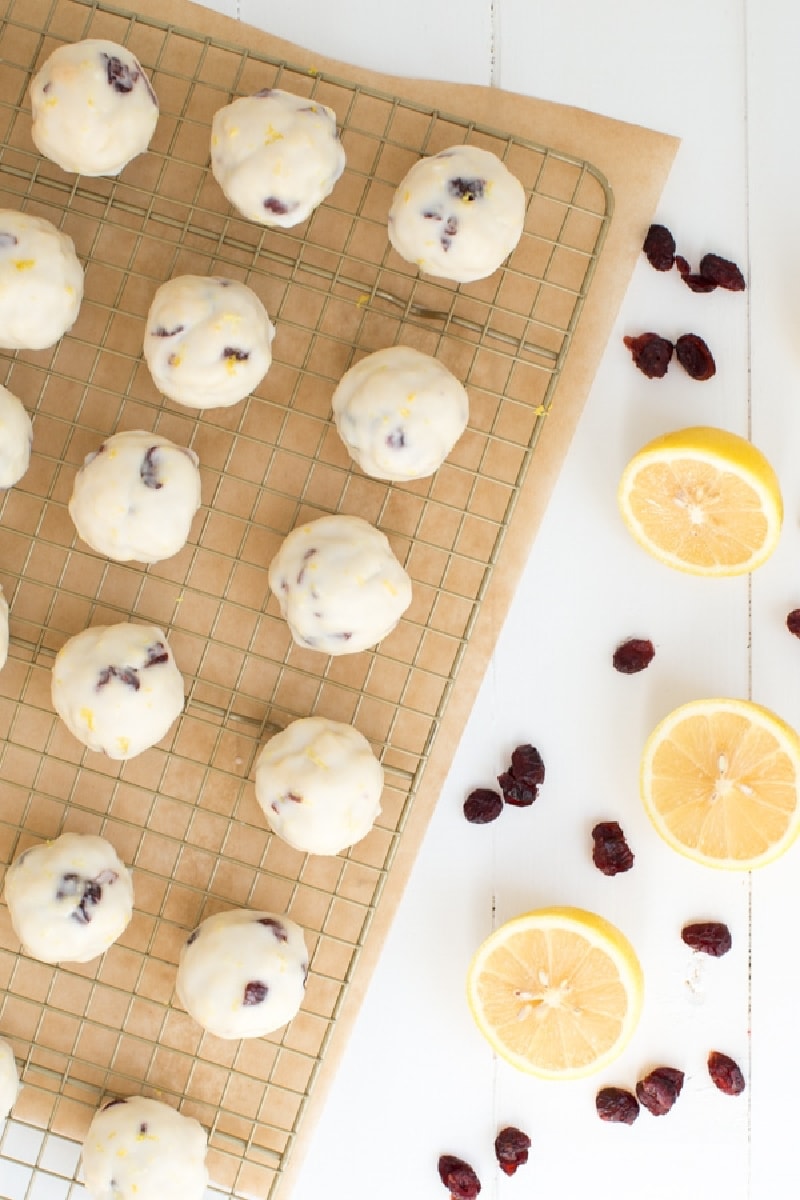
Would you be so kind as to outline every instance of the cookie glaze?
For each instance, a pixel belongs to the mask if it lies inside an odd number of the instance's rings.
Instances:
[[[392,631],[411,602],[412,591],[410,578],[396,558],[385,535],[363,518],[346,515],[329,515],[295,528],[284,540],[269,567],[268,580],[295,641],[300,645],[332,655],[354,653],[374,646]]]
[[[459,282],[471,282],[490,276],[514,249],[521,236],[525,220],[526,198],[522,185],[492,152],[470,145],[449,148],[414,164],[396,190],[389,213],[388,228],[389,239],[398,253],[425,273]]]
[[[275,330],[262,303],[254,291],[241,282],[224,278],[184,275],[170,280],[157,289],[147,317],[144,345],[144,356],[156,387],[166,396],[188,407],[200,409],[232,406],[258,387],[271,365],[271,348]]]
[[[147,149],[156,127],[159,111],[156,95],[137,58],[126,48],[112,41],[100,39],[87,39],[59,47],[50,55],[31,82],[32,138],[39,152],[68,172],[92,176],[116,175],[135,157]]]
[[[338,136],[335,113],[325,105],[277,88],[267,88],[253,96],[239,98],[218,111],[213,118],[211,138],[211,165],[213,174],[230,203],[245,217],[261,224],[286,228],[302,223],[330,193],[345,168],[345,153]]]
[[[69,511],[80,537],[97,552],[118,561],[159,562],[176,554],[186,543],[194,516],[200,504],[201,487],[197,456],[193,450],[178,446],[163,436],[142,431],[127,431],[112,435],[98,449],[87,456],[75,479],[69,505]]]

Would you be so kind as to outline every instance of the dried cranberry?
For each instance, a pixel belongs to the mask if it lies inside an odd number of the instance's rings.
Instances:
[[[499,816],[503,808],[503,800],[500,794],[493,790],[485,788],[479,788],[473,790],[468,796],[464,803],[463,809],[466,820],[471,823],[480,824],[490,823]]]
[[[454,1200],[474,1200],[481,1190],[481,1184],[473,1168],[463,1160],[455,1156],[449,1155],[441,1155],[438,1162],[438,1171],[442,1182],[449,1191]]]
[[[108,84],[118,93],[127,94],[131,92],[140,76],[140,71],[123,62],[116,56],[110,56],[103,52],[101,56],[105,60]]]
[[[623,1088],[612,1086],[608,1086],[600,1089],[596,1096],[596,1110],[601,1120],[612,1123],[620,1123],[631,1125],[639,1115],[639,1104],[634,1094]]]
[[[458,218],[452,215],[448,217],[439,239],[444,252],[449,249],[453,239],[459,231],[459,223]]]
[[[147,648],[146,655],[146,659],[143,665],[145,669],[156,665],[160,665],[169,661],[169,654],[163,642],[157,642]]]
[[[604,875],[611,876],[628,871],[633,867],[634,856],[628,845],[619,823],[615,821],[600,822],[592,829],[593,847],[592,855],[594,864]]]
[[[681,1091],[684,1079],[684,1072],[670,1067],[657,1067],[636,1083],[636,1095],[640,1103],[654,1116],[663,1115],[670,1111]]]
[[[512,753],[511,760],[511,774],[517,782],[535,789],[545,781],[545,767],[541,756],[537,749],[529,744],[523,744],[516,747]]]
[[[235,362],[245,362],[249,360],[250,356],[250,351],[234,347],[224,347],[222,354],[223,359]]]
[[[249,981],[245,987],[242,1002],[244,1006],[254,1006],[259,1005],[264,1002],[267,997],[269,989],[267,984],[260,981]]]
[[[531,787],[516,780],[511,772],[504,772],[497,777],[505,803],[517,807],[528,807],[536,800],[538,793],[538,786]]]
[[[715,374],[716,368],[714,360],[709,348],[703,339],[694,334],[683,334],[675,344],[675,349],[678,360],[689,375],[694,379],[702,381],[709,379]]]
[[[685,273],[681,272],[682,280],[694,293],[708,293],[715,290],[717,286],[717,282],[701,274],[693,273],[689,272]]]
[[[263,202],[263,207],[268,211],[276,215],[280,216],[288,214],[294,208],[298,205],[289,205],[278,198],[274,196],[269,196]]]
[[[800,637],[800,608],[792,610],[787,616],[786,621],[787,627],[792,634],[797,637]]]
[[[706,954],[713,957],[721,957],[731,949],[732,939],[730,931],[726,924],[712,921],[691,923],[683,927],[681,934],[682,940],[692,949]]]
[[[649,378],[660,378],[665,375],[673,352],[673,346],[670,341],[653,332],[647,332],[636,336],[625,336],[623,340],[626,347],[631,351],[635,366]]]
[[[643,244],[643,250],[649,262],[656,270],[664,272],[670,270],[674,264],[676,245],[674,238],[668,228],[661,224],[652,224],[649,228]]]
[[[158,465],[157,458],[159,450],[159,446],[150,446],[144,454],[140,469],[140,477],[144,485],[149,488],[157,491],[163,487],[163,483],[160,479],[158,473]]]
[[[702,258],[699,269],[700,275],[712,281],[715,285],[731,291],[744,291],[746,286],[742,273],[736,264],[716,254],[708,253]]]
[[[655,649],[651,640],[631,638],[619,645],[614,652],[612,662],[615,669],[623,674],[633,674],[643,670],[649,666],[655,654]]]
[[[685,276],[691,273],[691,267],[688,261],[684,256],[676,255],[675,258],[675,264],[681,276]]]
[[[449,194],[454,197],[469,202],[483,198],[487,181],[480,178],[464,178],[458,177],[449,180],[447,185]]]
[[[495,1152],[498,1163],[505,1174],[510,1176],[514,1174],[520,1165],[524,1165],[528,1160],[531,1141],[527,1134],[515,1127],[511,1126],[502,1129],[498,1134],[495,1140]]]
[[[270,929],[278,942],[285,943],[288,941],[288,933],[284,924],[277,919],[272,917],[258,918],[257,923]]]
[[[744,1076],[735,1060],[719,1051],[711,1051],[708,1057],[708,1070],[711,1078],[716,1087],[726,1095],[738,1095],[744,1090],[745,1086]]]

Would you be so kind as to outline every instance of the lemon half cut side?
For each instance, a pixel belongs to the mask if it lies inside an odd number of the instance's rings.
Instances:
[[[601,916],[578,908],[552,907],[523,914],[495,930],[479,948],[468,970],[467,999],[476,1024],[498,1054],[517,1069],[546,1079],[574,1079],[598,1071],[620,1054],[635,1029],[641,1011],[643,995],[643,974],[636,954],[626,936]]]
[[[745,439],[722,429],[700,426],[677,430],[652,440],[635,454],[623,471],[618,490],[619,510],[629,531],[647,551],[665,564],[690,573],[708,576],[731,576],[751,572],[769,557],[778,543],[783,517],[783,506],[778,477],[763,453]]]
[[[658,724],[646,741],[641,760],[640,782],[643,804],[658,833],[679,853],[705,865],[745,871],[771,862],[786,851],[800,832],[800,736],[771,710],[747,700],[716,698],[693,701],[676,708]]]

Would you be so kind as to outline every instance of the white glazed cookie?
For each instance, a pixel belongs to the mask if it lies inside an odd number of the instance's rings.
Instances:
[[[4,1120],[10,1113],[20,1091],[19,1076],[12,1047],[6,1040],[0,1038],[0,1121]]]
[[[206,1164],[207,1136],[200,1123],[158,1100],[140,1096],[132,1096],[125,1099],[113,1100],[95,1113],[83,1142],[82,1167],[84,1184],[91,1200],[202,1200],[209,1178]]]
[[[270,739],[260,750],[255,766],[256,797],[273,831],[290,845],[301,851],[322,855],[335,855],[355,844],[368,834],[380,812],[380,800],[383,788],[383,770],[365,737],[352,726],[321,717],[297,719]]]
[[[0,488],[10,488],[22,478],[29,466],[33,433],[31,420],[21,401],[0,384]]]
[[[308,954],[302,929],[286,917],[266,912],[237,909],[207,917],[188,938],[181,952],[176,982],[177,996],[191,1017],[207,1031],[220,1038],[235,1039],[264,1036],[287,1024],[296,1014],[302,1003],[308,970]]]
[[[0,670],[6,664],[8,656],[9,640],[9,607],[2,586],[0,586]]]
[[[118,561],[159,562],[177,553],[186,543],[194,516],[201,502],[201,487],[197,456],[193,450],[175,445],[163,436],[142,431],[127,431],[112,435],[95,451],[87,456],[75,479],[69,505],[69,511],[80,537],[97,552]]]
[[[227,199],[244,217],[262,224],[287,228],[303,222],[332,190],[344,170],[345,152],[338,136],[335,113],[323,104],[282,90],[267,88],[252,96],[239,98],[216,112],[213,119],[211,137],[211,169]]]
[[[296,643],[332,655],[354,653],[374,646],[392,631],[411,602],[411,581],[394,554],[385,535],[362,518],[345,515],[329,515],[294,529],[284,540],[269,567],[268,580]]]
[[[409,171],[397,189],[389,213],[388,230],[390,242],[403,258],[417,265],[422,272],[460,282],[471,282],[491,275],[518,244],[524,226],[526,202],[524,189],[495,154],[477,147],[463,144],[418,161]]]
[[[122,760],[132,758],[157,743],[166,733],[184,707],[183,680],[163,632],[156,626],[131,623],[119,624],[89,628],[69,639],[57,654],[52,671],[51,691],[54,708],[73,734],[90,749],[104,752],[112,759]]]
[[[104,953],[127,927],[133,912],[133,889],[130,874],[111,844],[100,836],[66,833],[52,841],[28,848],[13,861],[6,873],[4,891],[12,926],[27,954],[46,963],[87,962]]]
[[[136,57],[126,48],[112,41],[88,39],[59,47],[53,51],[31,82],[32,138],[39,152],[66,171],[91,176],[117,175],[129,161],[147,149],[156,126],[159,112],[157,98],[148,79]]]
[[[232,406],[252,392],[265,376],[271,363],[271,347],[275,331],[264,306],[254,291],[241,282],[223,278],[186,275],[177,277],[158,287],[146,320],[144,356],[156,387],[166,396],[188,407],[200,409]]]
[[[43,349],[54,345],[77,319],[83,294],[84,275],[71,238],[58,230],[47,220],[12,210],[0,210],[0,346],[9,349]]]
[[[469,400],[465,389],[450,371],[433,357],[409,347],[397,346],[375,352],[362,359],[345,373],[333,394],[332,405],[337,429],[351,456],[366,474],[378,479],[402,482],[429,476],[440,467],[465,429],[469,414]]]

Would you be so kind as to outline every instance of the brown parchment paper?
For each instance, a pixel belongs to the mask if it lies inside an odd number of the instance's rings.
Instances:
[[[676,150],[675,139],[600,116],[492,89],[383,76],[332,61],[180,0],[141,0],[134,11],[84,0],[0,0],[0,205],[44,215],[71,234],[87,271],[86,296],[76,327],[51,351],[2,355],[3,380],[34,414],[32,468],[0,507],[0,579],[12,603],[10,660],[0,677],[2,811],[0,815],[0,874],[22,848],[67,829],[104,833],[134,870],[137,914],[122,939],[95,963],[48,968],[21,954],[4,906],[0,910],[0,1033],[13,1042],[26,1084],[14,1115],[67,1136],[82,1137],[98,1102],[142,1090],[175,1104],[209,1128],[212,1178],[243,1196],[288,1196],[506,613]],[[266,568],[282,537],[300,520],[330,511],[358,513],[382,527],[414,580],[414,603],[396,631],[373,652],[332,660],[293,646],[266,586]],[[525,235],[507,264],[491,279],[463,288],[421,277],[388,247],[384,225],[392,192],[416,157],[465,140],[495,150],[519,176],[530,195]],[[209,174],[208,141],[212,112],[234,97],[275,83],[334,107],[348,156],[347,173],[314,218],[293,232],[264,231],[234,214]],[[469,430],[434,479],[396,488],[368,480],[351,465],[330,421],[330,394],[343,371],[362,354],[400,341],[437,355],[466,383],[472,405]],[[164,627],[187,682],[187,709],[163,743],[124,765],[84,751],[55,719],[48,696],[54,652],[80,628],[131,617]],[[182,272],[243,278],[262,297],[277,326],[273,366],[256,393],[234,409],[198,414],[162,400],[140,359],[145,316],[157,284]],[[312,966],[303,1010],[286,1029],[252,1044],[224,1043],[198,1030],[173,998],[175,964],[186,935],[206,914],[239,905],[287,912],[306,928]],[[152,148],[114,180],[74,179],[40,158],[32,147],[26,89],[31,73],[58,43],[92,36],[124,42],[140,57],[158,93],[162,111]],[[332,861],[301,855],[270,837],[254,799],[252,767],[259,746],[275,729],[312,712],[352,721],[369,737],[387,772],[382,814],[371,836]],[[107,563],[78,541],[65,507],[83,456],[120,427],[153,429],[197,450],[203,474],[203,504],[185,551],[154,568]]]

